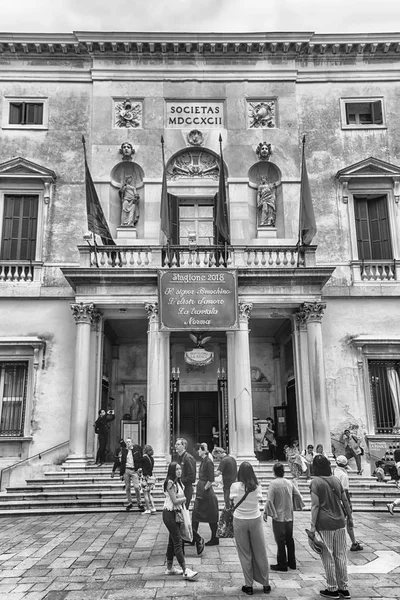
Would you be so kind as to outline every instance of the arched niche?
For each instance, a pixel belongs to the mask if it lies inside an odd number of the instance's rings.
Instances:
[[[254,216],[254,221],[252,224],[256,233],[257,237],[283,237],[284,234],[283,205],[281,179],[281,171],[275,164],[269,161],[259,161],[252,166],[248,172],[249,186],[251,189],[251,212]],[[272,184],[275,196],[275,202],[276,210],[275,221],[273,226],[262,224],[261,215],[261,210],[257,206],[257,199],[258,191],[262,182],[263,178],[267,179],[269,184]]]
[[[139,195],[139,212],[140,216],[136,226],[138,237],[143,237],[144,233],[144,183],[143,185],[144,172],[142,168],[136,163],[128,161],[121,161],[112,168],[110,175],[111,184],[110,187],[110,218],[111,222],[116,223],[119,228],[121,225],[121,200],[119,192],[126,177],[132,176],[132,183]]]

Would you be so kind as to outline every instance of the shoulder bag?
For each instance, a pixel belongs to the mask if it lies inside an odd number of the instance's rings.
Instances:
[[[221,514],[218,524],[216,538],[234,538],[233,523],[233,514],[234,512],[246,498],[251,491],[247,491],[241,499],[235,505],[228,509],[223,507]]]

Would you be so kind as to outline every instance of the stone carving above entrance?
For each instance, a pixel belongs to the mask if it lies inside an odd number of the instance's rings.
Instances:
[[[121,101],[116,101],[114,105],[115,115],[115,128],[137,128],[142,127],[142,102],[138,101],[133,102],[129,98]]]
[[[176,180],[184,178],[195,179],[209,179],[218,180],[219,174],[219,162],[216,156],[204,150],[193,149],[185,151],[177,156],[175,158],[169,165],[167,169],[167,179],[172,180]]]
[[[204,142],[204,136],[202,132],[200,130],[194,129],[187,134],[187,140],[190,145],[195,146],[203,146]]]
[[[248,128],[252,129],[259,128],[257,129],[276,128],[275,107],[276,103],[275,100],[256,100],[254,101],[248,101],[247,104]]]

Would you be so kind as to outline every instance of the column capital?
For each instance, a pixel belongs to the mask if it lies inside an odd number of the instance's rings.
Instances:
[[[147,314],[147,316],[149,320],[149,322],[154,322],[158,321],[158,302],[154,302],[156,303],[145,303],[144,308]]]
[[[317,322],[321,323],[323,314],[326,307],[326,303],[320,302],[305,302],[301,307],[299,313],[302,319],[307,323],[313,322]]]
[[[101,319],[102,313],[95,308],[93,311],[91,321],[91,327],[92,331],[98,332]]]
[[[253,304],[251,303],[239,302],[238,306],[239,310],[239,321],[248,323],[252,309],[253,309]]]
[[[305,311],[301,309],[299,311],[293,314],[292,327],[292,332],[306,331],[306,324],[307,324]]]
[[[82,303],[73,303],[70,305],[73,315],[76,324],[85,323],[91,325],[93,321],[93,317],[95,313],[98,314],[93,303],[84,304]]]

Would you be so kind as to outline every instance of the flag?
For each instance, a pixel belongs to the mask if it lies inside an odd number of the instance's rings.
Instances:
[[[95,234],[99,235],[104,245],[115,245],[106,220],[88,167],[86,155],[85,140],[82,135],[82,141],[84,148],[85,172],[86,207],[87,211],[88,230]]]
[[[167,190],[166,168],[165,166],[164,143],[163,137],[161,137],[162,153],[163,168],[162,187],[161,193],[160,214],[161,223],[160,240],[160,244],[163,245],[170,243],[171,237],[171,230],[170,207],[170,199]]]
[[[217,244],[230,244],[229,220],[228,213],[226,189],[224,165],[223,163],[222,144],[222,138],[220,134],[219,138],[220,146],[219,184],[218,193],[215,195],[216,209]]]
[[[299,244],[304,245],[310,245],[317,232],[317,229],[312,201],[305,158],[305,136],[303,136],[303,150],[302,161],[301,184],[300,211],[299,226]]]

